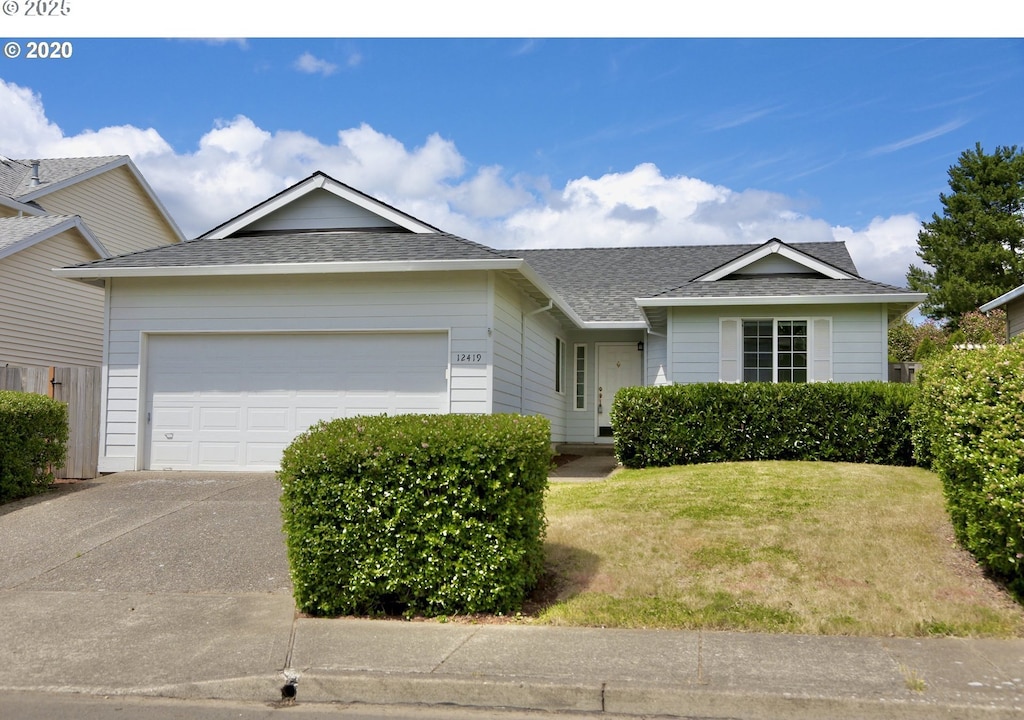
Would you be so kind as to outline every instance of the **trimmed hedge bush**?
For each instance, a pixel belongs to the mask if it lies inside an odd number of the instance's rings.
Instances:
[[[549,422],[543,417],[442,415],[356,417],[321,423],[297,438],[285,451],[279,476],[283,484],[282,509],[296,603],[301,610],[316,615],[371,614],[440,615],[482,613],[508,614],[518,610],[542,573],[545,524],[543,501],[551,459]]]
[[[37,494],[49,488],[54,479],[53,469],[62,466],[66,459],[68,432],[67,405],[42,395],[15,391],[0,391],[0,503]]]
[[[1008,345],[950,351],[928,361],[919,375],[922,396],[913,414],[915,452],[922,462],[929,463],[942,482],[956,538],[988,569],[1007,580],[1014,591],[1024,596],[1024,339]]]
[[[711,462],[759,460],[819,460],[897,465],[914,465],[908,413],[918,393],[914,386],[876,382],[856,383],[747,383],[737,384],[715,383],[623,388],[614,399],[612,415],[616,454],[625,467],[663,466]]]

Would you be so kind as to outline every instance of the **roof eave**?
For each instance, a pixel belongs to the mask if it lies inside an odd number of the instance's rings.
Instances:
[[[71,216],[63,221],[38,232],[4,248],[0,253],[0,258],[7,257],[69,230],[76,229],[102,260],[111,257],[109,252],[78,216]]]
[[[1024,296],[1024,285],[1021,285],[985,304],[980,306],[979,310],[983,312],[987,313],[1011,302],[1023,296]]]
[[[203,277],[326,274],[378,273],[397,272],[441,272],[450,271],[518,269],[524,261],[518,259],[473,260],[440,260],[349,262],[295,263],[276,263],[254,264],[124,267],[99,268],[91,266],[76,266],[56,269],[55,273],[62,277],[87,280],[107,278],[132,277]]]
[[[908,304],[912,308],[924,301],[928,295],[921,293],[886,293],[884,294],[841,294],[766,296],[745,296],[692,297],[676,298],[657,297],[651,298],[636,298],[636,303],[642,307],[699,307],[722,306],[762,305],[861,304],[896,303]]]
[[[20,201],[8,196],[0,195],[0,205],[7,207],[17,212],[36,217],[48,214],[45,210],[35,205]]]

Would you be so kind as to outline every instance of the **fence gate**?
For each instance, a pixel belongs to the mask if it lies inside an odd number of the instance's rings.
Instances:
[[[94,478],[97,474],[98,465],[101,367],[8,367],[0,367],[0,389],[24,391],[49,396],[68,405],[69,436],[67,461],[65,466],[54,472],[57,478]]]

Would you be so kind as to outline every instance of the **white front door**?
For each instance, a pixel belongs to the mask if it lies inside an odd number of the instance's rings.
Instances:
[[[643,352],[638,350],[636,343],[609,343],[597,345],[597,435],[603,437],[611,437],[612,433],[610,415],[615,394],[622,387],[643,385]]]

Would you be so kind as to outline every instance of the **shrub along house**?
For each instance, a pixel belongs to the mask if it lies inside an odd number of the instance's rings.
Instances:
[[[191,242],[59,269],[58,275],[104,286],[107,310],[100,470],[157,469],[273,469],[290,439],[319,419],[373,413],[540,413],[551,420],[553,442],[611,442],[609,413],[616,390],[626,385],[716,381],[883,381],[887,375],[887,327],[923,300],[923,295],[861,279],[843,243],[787,244],[775,239],[760,245],[511,251],[494,249],[450,234],[318,172]]]

